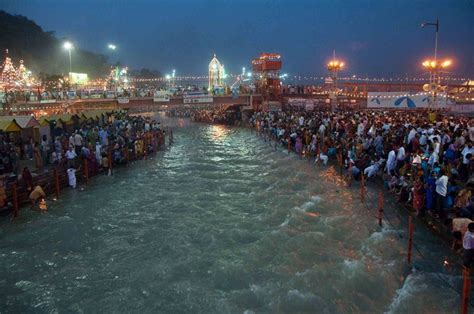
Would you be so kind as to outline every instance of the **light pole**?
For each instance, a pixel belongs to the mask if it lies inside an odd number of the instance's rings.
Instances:
[[[448,67],[452,64],[451,60],[438,60],[438,48],[439,26],[439,19],[436,19],[436,22],[425,22],[421,24],[422,29],[426,26],[435,26],[435,35],[434,60],[426,60],[421,64],[430,72],[430,83],[429,90],[432,96],[432,101],[433,107],[437,107],[437,96],[438,90],[441,85],[441,80],[439,74],[440,70]]]
[[[107,46],[108,49],[114,53],[116,51],[117,47],[115,44],[109,43]],[[117,65],[118,63],[118,58],[116,64]],[[111,60],[113,59],[112,57]]]
[[[67,41],[63,43],[64,50],[65,48],[68,52],[69,56],[69,72],[72,72],[72,59],[71,52],[74,47],[72,43],[68,41]]]
[[[337,87],[338,74],[343,68],[345,64],[341,61],[337,60],[335,56],[335,51],[333,51],[333,60],[331,61],[327,64],[327,68],[330,73],[333,80],[333,85],[334,85],[332,98],[331,105],[332,110],[334,111],[337,106],[337,102],[338,86]]]
[[[435,32],[435,43],[434,58],[435,62],[437,59],[438,43],[439,25],[439,21],[437,18],[436,22],[425,22],[421,24],[421,27],[430,26],[435,26],[436,31]]]

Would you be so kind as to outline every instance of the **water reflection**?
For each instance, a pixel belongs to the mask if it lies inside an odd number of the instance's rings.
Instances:
[[[209,127],[209,132],[211,136],[212,139],[217,142],[224,140],[227,136],[229,131],[225,126],[221,125],[213,125]]]

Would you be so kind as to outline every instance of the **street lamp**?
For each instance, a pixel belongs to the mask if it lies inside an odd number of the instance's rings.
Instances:
[[[328,71],[331,73],[331,79],[332,77],[334,87],[333,92],[331,104],[332,110],[334,110],[337,105],[337,100],[338,86],[337,88],[338,73],[344,68],[345,64],[341,61],[336,59],[335,52],[334,50],[333,55],[333,60],[328,63],[327,66]]]
[[[117,46],[116,48],[116,45],[112,44],[108,44],[108,48],[112,50],[116,50]]]
[[[74,47],[72,43],[68,41],[67,41],[63,43],[63,48],[67,50],[69,55],[69,72],[72,72],[72,59],[71,52]]]
[[[425,22],[421,24],[422,29],[423,28],[426,26],[434,26],[436,30],[435,33],[435,46],[434,55],[434,59],[437,60],[438,42],[439,25],[439,21],[437,18],[436,22]]]

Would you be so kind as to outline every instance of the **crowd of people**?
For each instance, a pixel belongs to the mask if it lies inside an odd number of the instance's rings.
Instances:
[[[392,191],[396,198],[420,216],[429,215],[447,226],[451,226],[456,238],[467,231],[467,227],[474,217],[474,201],[472,193],[474,186],[474,118],[451,116],[437,112],[414,112],[352,111],[342,112],[320,111],[308,111],[298,108],[288,108],[278,112],[257,112],[250,118],[250,124],[261,132],[269,134],[283,145],[304,157],[314,158],[315,163],[324,166],[332,159],[345,169],[352,180],[374,180],[381,179],[386,189]]]
[[[241,118],[241,113],[239,107],[230,107],[226,105],[222,105],[218,106],[214,105],[201,105],[200,107],[194,108],[180,108],[174,109],[167,111],[167,116],[171,117],[190,118],[191,120],[196,122],[213,123],[232,125],[240,124]]]
[[[154,152],[165,143],[166,130],[162,128],[159,122],[149,117],[135,116],[129,115],[125,112],[112,112],[94,120],[78,121],[69,132],[62,128],[52,128],[52,138],[43,135],[41,142],[25,141],[11,141],[7,134],[1,135],[0,152],[2,156],[3,175],[9,180],[16,179],[29,191],[37,190],[34,183],[32,172],[28,166],[23,167],[20,174],[19,163],[21,159],[30,159],[34,164],[34,172],[40,175],[48,168],[67,172],[70,187],[76,188],[76,179],[75,174],[78,169],[87,165],[87,173],[91,175],[95,174],[102,170],[110,174],[112,165],[126,164],[131,160],[144,157]],[[1,207],[6,205],[6,199],[0,197]],[[35,193],[36,196],[42,193]]]

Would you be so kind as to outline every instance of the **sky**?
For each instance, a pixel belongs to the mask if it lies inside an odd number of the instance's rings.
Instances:
[[[438,18],[440,22],[439,45],[439,57],[452,59],[455,63],[451,69],[455,77],[474,76],[474,0],[468,0],[118,0],[0,0],[0,8],[12,14],[21,14],[35,21],[46,31],[54,31],[58,37],[70,39],[77,46],[95,52],[107,54],[113,62],[117,60],[134,68],[146,67],[168,73],[175,69],[178,75],[206,75],[208,63],[215,52],[229,73],[239,73],[242,67],[250,68],[250,61],[262,52],[279,52],[283,59],[283,72],[293,75],[326,75],[326,65],[335,50],[337,56],[347,64],[344,74],[374,77],[388,77],[423,76],[421,61],[433,56],[435,32],[435,27],[422,28],[421,23],[425,21],[432,22]],[[114,53],[107,51],[107,43],[114,43],[118,48]]]

